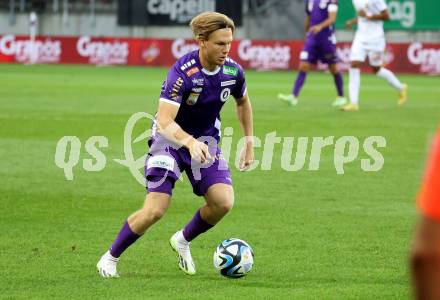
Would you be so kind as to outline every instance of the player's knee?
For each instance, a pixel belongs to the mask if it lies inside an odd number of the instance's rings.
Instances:
[[[150,222],[155,222],[161,219],[165,213],[165,209],[158,207],[154,208],[151,208],[147,210],[145,208],[142,212],[142,215],[144,220]]]
[[[299,71],[304,72],[308,72],[309,70],[309,65],[306,63],[300,63],[299,67]]]
[[[231,202],[225,202],[216,206],[217,214],[222,216],[227,214],[232,208],[233,207],[233,203]]]
[[[360,68],[362,64],[361,63],[361,62],[356,61],[352,61],[351,64],[351,68]]]
[[[166,207],[162,206],[156,206],[158,205],[151,206],[145,205],[140,211],[141,219],[142,219],[144,223],[152,223],[156,222],[162,218],[166,212]]]
[[[374,73],[375,74],[376,74],[380,71],[381,67],[378,67],[372,66],[372,70]]]
[[[227,213],[231,211],[232,207],[234,207],[234,195],[232,194],[226,194],[220,199],[217,200],[215,204],[215,209],[218,215],[222,215],[223,216],[227,214]]]
[[[331,73],[331,74],[335,75],[339,73],[338,67],[334,64],[330,65],[329,66],[329,70]]]

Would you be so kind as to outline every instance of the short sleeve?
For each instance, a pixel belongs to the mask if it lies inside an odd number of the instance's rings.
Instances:
[[[385,1],[383,0],[378,0],[377,2],[377,6],[380,12],[381,12],[387,9],[388,7]]]
[[[327,8],[328,12],[337,12],[338,10],[338,0],[331,0],[331,2],[330,0]]]
[[[233,97],[237,99],[241,98],[246,94],[247,86],[246,88],[245,74],[242,68],[240,66],[238,69],[237,80],[236,78],[237,81],[231,94],[232,94]]]
[[[166,102],[178,106],[181,104],[186,91],[185,75],[177,69],[176,65],[169,70],[167,77],[162,86],[160,97],[160,101]]]
[[[309,9],[309,1],[307,0],[305,0],[305,13],[310,16],[311,12]]]

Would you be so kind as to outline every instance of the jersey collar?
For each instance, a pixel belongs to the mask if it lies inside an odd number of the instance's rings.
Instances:
[[[215,75],[220,71],[221,67],[220,66],[216,66],[218,67],[213,71],[209,71],[203,68],[202,67],[202,72],[205,73],[205,74],[210,76]]]
[[[221,69],[220,65],[219,67],[218,65],[214,71],[212,71],[206,70],[202,65],[199,58],[199,50],[197,50],[197,56],[196,54],[198,64],[199,64],[201,71],[205,74],[209,76],[212,76],[217,74]]]

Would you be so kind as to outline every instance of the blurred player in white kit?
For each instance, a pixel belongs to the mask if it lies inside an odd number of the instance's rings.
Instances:
[[[37,14],[33,11],[30,13],[29,22],[29,31],[30,37],[29,58],[29,64],[33,64],[37,63],[39,54],[38,52],[38,48],[36,43],[36,39],[38,32],[38,18]]]
[[[383,22],[390,19],[387,5],[384,0],[353,0],[353,5],[356,11],[357,17],[351,20],[347,21],[346,26],[350,28],[357,23],[358,27],[352,44],[350,57],[351,65],[349,72],[349,93],[350,103],[342,107],[341,110],[346,111],[359,111],[360,70],[360,68],[367,58],[369,64],[376,75],[384,79],[399,92],[398,105],[403,105],[407,99],[407,85],[400,82],[393,72],[383,67],[386,44],[383,26]]]

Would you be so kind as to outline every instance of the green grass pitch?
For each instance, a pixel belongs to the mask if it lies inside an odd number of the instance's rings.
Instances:
[[[244,174],[232,169],[236,200],[234,209],[218,226],[191,243],[198,273],[190,278],[178,270],[176,255],[169,249],[168,238],[190,219],[204,199],[193,196],[187,179],[177,185],[171,207],[165,217],[123,255],[119,265],[120,279],[106,280],[98,276],[95,266],[98,259],[110,245],[126,217],[143,203],[145,191],[125,167],[113,161],[124,157],[123,131],[128,118],[135,112],[143,111],[154,114],[161,85],[167,69],[73,66],[34,66],[0,65],[0,298],[32,299],[91,298],[117,299],[307,299],[402,299],[410,296],[407,255],[416,215],[414,200],[423,170],[429,140],[440,120],[440,82],[438,77],[418,76],[399,76],[409,87],[410,100],[405,107],[396,107],[397,95],[385,82],[371,75],[362,76],[361,111],[354,113],[342,113],[329,105],[336,96],[332,76],[320,73],[309,73],[298,107],[291,108],[276,100],[276,93],[290,91],[295,72],[247,72],[248,89],[253,104],[255,135],[263,139],[267,133],[274,131],[281,137],[355,136],[362,142],[367,136],[384,136],[388,145],[380,150],[384,158],[383,168],[377,172],[362,172],[360,160],[368,157],[361,151],[355,162],[345,165],[345,175],[337,175],[333,163],[333,146],[323,149],[319,171],[309,171],[306,167],[296,172],[286,172],[280,167],[281,145],[276,144],[271,171],[257,170]],[[255,268],[242,280],[230,280],[222,277],[213,268],[212,255],[218,242],[228,237],[239,237],[250,243],[255,251]],[[54,159],[57,140],[66,135],[77,136],[82,142],[80,160],[73,170],[75,180],[67,181],[62,170],[55,165]],[[83,148],[89,136],[106,136],[110,145],[102,150],[107,159],[106,168],[99,172],[84,172],[82,161],[91,157]],[[222,127],[234,127],[234,142],[241,137],[233,101],[229,100],[222,112]],[[136,158],[148,150],[145,141],[133,145]],[[135,129],[140,133],[151,124],[144,119]],[[255,152],[257,161],[261,159],[262,148]]]

